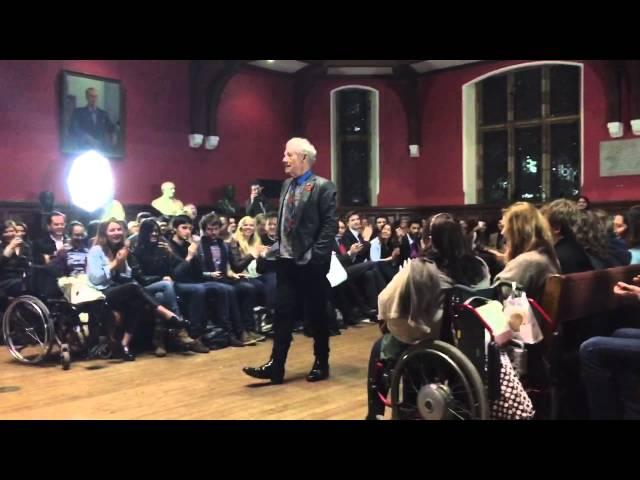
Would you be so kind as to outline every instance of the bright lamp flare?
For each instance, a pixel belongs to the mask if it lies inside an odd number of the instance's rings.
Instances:
[[[88,212],[92,212],[102,207],[114,198],[114,183],[111,168],[108,160],[97,152],[92,150],[81,155],[74,160],[67,182],[68,187],[73,204]]]

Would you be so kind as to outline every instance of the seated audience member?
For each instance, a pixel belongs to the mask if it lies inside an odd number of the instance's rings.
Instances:
[[[246,204],[246,215],[251,217],[255,217],[260,214],[267,214],[268,204],[266,197],[263,194],[263,188],[258,180],[251,185],[250,197]]]
[[[256,231],[259,237],[262,238],[266,231],[266,214],[261,214],[255,215],[255,225]]]
[[[59,212],[55,211],[48,214],[47,219],[47,234],[43,237],[33,242],[33,259],[35,264],[42,265],[48,264],[55,255],[64,248],[65,235],[64,234],[66,226],[65,219],[65,215]]]
[[[97,234],[98,228],[101,222],[98,220],[91,220],[87,225],[86,231],[87,239],[87,246],[93,246]]]
[[[361,235],[362,239],[366,242],[370,242],[373,237],[373,233],[374,229],[370,224],[368,219],[365,215],[360,217],[361,221]]]
[[[192,237],[193,241],[200,241],[201,234],[197,220],[198,214],[197,207],[193,204],[184,205],[183,214],[187,216],[192,220],[193,224]]]
[[[144,220],[148,218],[153,218],[153,215],[149,212],[142,211],[144,212],[139,212],[136,216],[135,224],[139,227]],[[138,232],[133,230],[127,239],[129,242],[129,248],[133,251],[136,247]]]
[[[626,239],[628,235],[628,226],[629,222],[627,213],[619,214],[615,215],[613,223],[613,230],[616,237],[617,238],[626,244]]]
[[[26,223],[21,221],[15,221],[16,229],[16,233],[22,238],[23,242],[31,248],[31,243],[28,232],[28,227]]]
[[[235,266],[234,271],[237,273],[243,273],[247,276],[247,281],[254,285],[258,298],[262,298],[264,302],[263,305],[271,311],[275,311],[277,295],[276,271],[264,272],[259,271],[258,265],[261,260],[266,261],[266,256],[270,248],[263,245],[260,237],[256,231],[256,221],[249,216],[245,216],[240,220],[238,229],[234,237],[235,242],[231,242],[230,248],[234,261]]]
[[[377,363],[381,361],[388,366],[392,366],[401,353],[410,345],[429,338],[438,339],[440,335],[444,296],[441,294],[442,290],[457,284],[465,285],[474,288],[488,288],[490,281],[488,268],[482,259],[474,255],[459,223],[449,214],[443,213],[434,216],[429,227],[431,234],[431,244],[424,257],[408,261],[379,296],[379,318],[384,336],[374,343],[369,362],[368,385],[368,410],[367,419],[373,420],[384,414],[384,406],[373,387],[377,382]],[[386,396],[383,386],[379,385],[379,392]]]
[[[592,207],[591,206],[590,200],[586,196],[582,195],[578,197],[576,201],[576,205],[579,210],[588,210]]]
[[[69,225],[68,229],[69,235],[69,241],[59,253],[54,260],[59,272],[62,276],[75,276],[81,274],[85,274],[87,269],[87,259],[89,250],[87,246],[87,237],[85,227],[80,221],[72,221]]]
[[[393,229],[395,233],[399,243],[401,243],[406,233],[405,229],[402,226],[402,222],[398,221],[393,224]]]
[[[179,316],[180,312],[177,295],[183,295],[189,302],[190,319],[194,319],[193,314],[204,315],[206,308],[205,290],[200,291],[199,286],[192,287],[174,281],[174,270],[189,268],[185,261],[174,254],[167,242],[161,239],[159,225],[152,219],[145,219],[141,225],[137,245],[130,258],[133,276],[144,288],[147,292],[153,295],[160,293],[163,299],[163,305]],[[190,338],[185,329],[180,329],[175,338],[179,346],[198,353],[208,353],[209,349],[198,339]],[[166,327],[161,320],[157,319],[152,340],[156,356],[163,357],[167,354],[165,343]],[[196,324],[201,324],[203,319],[199,318],[191,321]]]
[[[640,420],[640,329],[629,328],[615,330],[611,337],[592,337],[583,343],[580,348],[580,355],[581,367],[591,418],[604,420],[619,419],[631,419]],[[640,287],[622,282],[618,282],[614,287],[615,294],[633,299],[637,303],[640,299]],[[640,277],[635,277],[633,283],[640,283]]]
[[[640,205],[637,205],[630,208],[627,215],[628,223],[628,232],[626,238],[627,244],[632,257],[631,258],[631,264],[640,264]]]
[[[219,226],[215,226],[215,217],[208,221],[212,221],[202,239],[198,253],[201,259],[204,277],[232,288],[233,292],[230,298],[230,303],[233,316],[241,322],[241,331],[236,331],[240,336],[240,340],[261,342],[265,337],[256,332],[256,322],[253,314],[260,292],[260,286],[247,278],[248,274],[243,271],[254,258],[250,253],[248,257],[240,258],[239,254],[234,254],[237,244],[233,236],[228,243],[218,237]],[[254,233],[257,242],[260,238]],[[253,222],[251,216],[247,218]],[[254,230],[256,223],[252,223]]]
[[[379,262],[378,267],[387,284],[398,271],[399,266],[400,250],[398,242],[390,224],[383,225],[376,238],[371,241],[370,252],[370,258],[372,262]]]
[[[496,276],[495,281],[515,282],[521,286],[529,297],[539,301],[543,291],[547,275],[560,273],[560,265],[553,247],[553,239],[550,226],[545,217],[531,204],[527,202],[517,202],[506,209],[503,219],[504,228],[503,232],[506,242],[506,267]]]
[[[550,226],[554,244],[554,249],[560,265],[562,274],[569,274],[593,270],[593,266],[583,246],[576,238],[575,234],[580,210],[577,207],[576,203],[570,200],[563,199],[559,199],[549,203],[542,207],[541,212],[548,222]]]
[[[26,292],[25,276],[29,274],[32,259],[29,247],[23,242],[22,237],[17,234],[15,222],[8,220],[3,222],[3,229],[1,245],[2,253],[0,256],[0,311],[3,311],[7,305],[7,297],[18,297]]]
[[[400,242],[400,262],[403,263],[408,259],[417,258],[420,254],[420,235],[419,237],[420,223],[418,220],[410,220],[407,233],[403,237]]]
[[[383,226],[389,223],[387,217],[382,215],[377,215],[375,221],[375,228],[379,231],[381,230]]]
[[[87,236],[85,227],[80,221],[72,221],[69,225],[68,229],[69,235],[69,242],[59,253],[51,263],[55,265],[58,275],[65,277],[75,277],[86,274],[87,270],[89,249],[87,245]],[[85,303],[79,306],[80,310],[88,313],[89,338],[88,343],[89,348],[98,344],[101,327],[101,321],[104,310],[104,302],[100,300]]]
[[[122,354],[123,359],[129,361],[135,360],[134,354],[130,351],[129,347],[141,309],[150,310],[169,324],[178,327],[183,327],[185,322],[178,318],[175,313],[170,311],[161,305],[137,283],[132,280],[132,271],[127,261],[129,250],[125,243],[124,233],[121,224],[113,218],[100,224],[94,245],[89,251],[87,262],[87,272],[90,285],[104,293],[110,308],[124,313],[124,334],[121,342]]]
[[[577,220],[574,231],[576,235],[576,239],[587,255],[591,264],[595,270],[617,267],[624,265],[617,258],[610,253],[609,248],[609,243],[606,231],[605,226],[594,210],[580,210]]]
[[[334,307],[338,309],[342,316],[345,327],[349,325],[355,325],[359,323],[357,317],[360,314],[355,312],[353,306],[365,303],[361,298],[353,281],[348,278],[346,281],[331,289],[331,302]],[[351,259],[347,253],[347,250],[341,240],[347,229],[344,221],[339,219],[338,222],[338,229],[332,249],[340,263],[346,270],[351,264]]]
[[[356,212],[351,211],[347,215],[347,229],[341,239],[341,242],[347,250],[347,254],[352,263],[346,267],[348,277],[352,284],[357,286],[364,297],[365,302],[358,305],[363,315],[371,320],[375,319],[377,310],[377,298],[379,294],[383,289],[385,285],[384,278],[380,272],[376,263],[369,260],[369,255],[370,243],[365,241],[361,235],[361,226],[360,215]],[[361,300],[362,296],[358,295],[357,299]]]
[[[216,318],[220,327],[229,333],[231,346],[238,347],[256,344],[256,340],[250,338],[245,328],[238,301],[234,288],[223,281],[226,276],[222,272],[227,273],[229,252],[227,246],[218,236],[220,229],[220,222],[215,214],[211,213],[206,215],[201,219],[200,226],[203,233],[200,243],[190,242],[191,236],[191,219],[186,216],[176,216],[172,222],[172,227],[175,232],[170,244],[174,253],[186,261],[190,268],[177,275],[176,280],[182,283],[201,283],[207,291],[207,295],[214,295],[215,301]],[[207,326],[203,324],[194,335],[199,336]],[[250,305],[251,311],[254,305]]]
[[[489,247],[494,250],[498,252],[503,253],[505,249],[505,241],[502,232],[504,226],[501,217],[497,223],[498,231],[494,233],[489,235]]]
[[[234,235],[237,230],[237,222],[235,217],[228,217],[228,225],[227,227],[228,231],[231,236],[225,240],[227,242],[231,241],[231,237],[233,234]]]
[[[607,212],[601,209],[596,209],[594,212],[600,221],[606,234],[608,249],[610,255],[615,258],[618,265],[624,266],[629,265],[631,258],[631,254],[628,250],[626,242],[616,236],[614,222]]]
[[[266,215],[265,220],[265,232],[260,236],[263,245],[270,247],[277,242],[277,227],[278,217],[276,212],[271,212]]]

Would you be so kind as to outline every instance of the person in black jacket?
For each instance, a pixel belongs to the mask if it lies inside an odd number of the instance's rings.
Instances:
[[[15,222],[8,220],[3,223],[3,230],[1,244],[2,251],[0,255],[0,310],[4,311],[7,305],[8,297],[18,297],[26,292],[26,287],[25,278],[29,272],[32,259],[30,250],[17,233]]]
[[[169,309],[175,313],[179,312],[176,292],[188,300],[188,309],[192,319],[195,317],[194,323],[200,325],[207,320],[202,318],[206,311],[206,291],[198,285],[183,284],[174,282],[174,277],[179,276],[181,270],[188,269],[188,264],[174,253],[166,242],[160,240],[160,227],[154,219],[146,219],[141,223],[137,245],[131,258],[131,265],[134,278],[150,293],[162,293]],[[198,339],[191,338],[184,329],[179,329],[176,338],[179,345],[183,346],[192,351],[200,353],[208,353],[209,349]],[[161,322],[157,322],[154,329],[153,342],[157,356],[165,356],[167,352],[164,343],[165,327]]]
[[[189,217],[182,215],[175,217],[172,222],[172,227],[175,232],[169,243],[174,253],[186,262],[189,267],[176,274],[176,280],[181,283],[194,283],[201,284],[206,291],[208,296],[213,295],[215,299],[216,320],[221,328],[230,334],[230,346],[239,347],[256,344],[256,340],[249,337],[244,325],[237,298],[231,285],[224,281],[222,271],[227,272],[229,253],[225,243],[218,236],[220,229],[220,222],[217,216],[212,213],[204,216],[201,220],[200,225],[203,236],[200,243],[191,242],[192,222]],[[200,325],[202,330],[207,325]]]
[[[307,377],[307,381],[313,382],[326,379],[329,375],[329,320],[326,307],[331,287],[326,277],[330,267],[332,247],[337,230],[336,197],[336,187],[331,181],[315,175],[311,170],[317,155],[316,148],[305,138],[292,138],[287,142],[282,162],[285,172],[290,178],[284,182],[281,192],[279,205],[277,279],[278,294],[274,342],[270,361],[258,368],[244,367],[244,373],[255,378],[270,380],[272,384],[283,383],[286,359],[292,339],[292,332],[295,319],[303,317],[305,310],[310,313],[310,321],[314,337],[314,363]]]

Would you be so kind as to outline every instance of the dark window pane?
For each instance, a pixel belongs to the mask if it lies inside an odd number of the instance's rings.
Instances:
[[[576,122],[568,124],[557,124],[551,126],[551,194],[552,198],[572,198],[579,194],[580,168],[580,136],[579,123]]]
[[[506,131],[497,131],[483,133],[483,182],[484,196],[483,201],[487,203],[503,203],[508,201],[508,152],[507,141],[508,137]]]
[[[542,84],[541,69],[536,69],[519,71],[514,74],[514,117],[516,121],[537,119],[541,118],[542,90]]]
[[[569,66],[552,66],[550,69],[550,112],[551,116],[561,116],[578,114],[580,103],[580,72],[579,67]]]
[[[354,135],[368,134],[369,130],[369,92],[361,89],[355,90],[346,90],[339,92],[338,103],[338,108],[339,130],[341,134],[350,135]]]
[[[341,204],[347,206],[360,206],[369,204],[369,186],[368,182],[369,176],[369,141],[342,141],[340,151],[341,155],[340,159],[341,171]]]
[[[507,77],[503,75],[499,76],[493,76],[488,78],[482,82],[482,125],[488,125],[505,123],[507,120]]]
[[[515,199],[533,202],[542,200],[542,139],[540,127],[525,128],[516,129],[515,136]]]

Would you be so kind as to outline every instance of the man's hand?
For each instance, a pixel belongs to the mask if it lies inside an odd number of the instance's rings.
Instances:
[[[614,294],[624,297],[630,298],[633,297],[640,299],[640,287],[622,282],[618,282],[613,288]]]
[[[219,279],[223,277],[222,272],[218,271],[214,271],[216,272],[211,272],[211,277],[217,279]]]
[[[391,254],[391,256],[394,260],[395,259],[400,256],[400,250],[397,246],[396,248],[394,248]]]
[[[186,261],[189,261],[197,254],[198,244],[194,242],[189,245],[187,253]]]
[[[360,243],[354,243],[350,248],[348,252],[349,255],[357,255],[364,247],[364,245]]]

